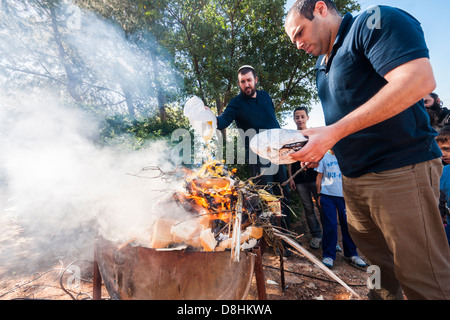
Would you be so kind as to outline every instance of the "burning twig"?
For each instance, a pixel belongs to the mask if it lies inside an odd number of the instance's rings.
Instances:
[[[134,174],[127,174],[129,175],[140,178],[151,179],[161,178],[167,181],[168,180],[174,176],[181,173],[182,175],[175,179],[178,181],[185,178],[190,172],[186,168],[182,167],[177,167],[173,170],[168,172],[163,171],[160,167],[156,166],[148,166],[143,168],[138,172]],[[145,176],[141,175],[142,173],[148,171],[153,171],[158,172],[157,174],[149,177],[150,176]]]

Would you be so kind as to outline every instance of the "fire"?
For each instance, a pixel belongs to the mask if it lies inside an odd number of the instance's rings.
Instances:
[[[258,240],[263,238],[266,243],[282,252],[281,240],[290,245],[341,284],[353,295],[359,296],[313,255],[292,239],[290,235],[277,229],[272,223],[274,218],[281,217],[281,205],[279,199],[262,188],[252,183],[252,179],[243,182],[237,178],[235,170],[229,171],[223,163],[215,160],[211,160],[203,165],[201,169],[195,172],[191,172],[185,180],[184,191],[175,192],[169,201],[175,201],[193,215],[185,219],[179,220],[168,215],[160,218],[153,224],[150,238],[149,247],[156,249],[165,249],[184,244],[185,248],[189,247],[207,252],[215,252],[230,250],[233,261],[239,262],[241,250],[247,250],[255,246]]]
[[[228,223],[233,219],[233,213],[235,209],[237,197],[237,190],[236,185],[240,183],[234,175],[235,171],[230,172],[224,167],[223,163],[215,160],[211,160],[203,165],[198,173],[193,173],[191,177],[187,179],[185,186],[186,192],[182,193],[185,199],[190,200],[197,206],[203,209],[208,217],[210,221],[218,219]]]
[[[245,220],[254,220],[255,217],[263,215],[272,216],[281,216],[281,208],[279,199],[265,190],[254,185],[252,181],[241,181],[236,175],[236,169],[228,170],[224,163],[216,160],[210,160],[203,165],[198,171],[191,172],[187,178],[184,187],[186,191],[177,193],[177,197],[179,202],[186,205],[189,211],[204,214],[210,221],[219,220],[228,223],[236,217],[236,213],[238,200],[238,192],[243,192],[243,204],[241,204],[242,214]]]
[[[243,181],[238,178],[235,170],[229,170],[223,162],[215,160],[209,160],[199,169],[188,173],[184,180],[184,190],[176,191],[168,201],[174,201],[191,215],[182,218],[170,216],[170,213],[158,219],[153,225],[149,244],[151,248],[159,249],[186,245],[194,249],[199,249],[205,251],[219,251],[230,250],[234,261],[239,261],[239,251],[252,248],[263,235],[265,239],[272,236],[266,234],[266,230],[272,230],[272,217],[280,217],[281,213],[278,199],[263,189],[254,184],[251,179]]]

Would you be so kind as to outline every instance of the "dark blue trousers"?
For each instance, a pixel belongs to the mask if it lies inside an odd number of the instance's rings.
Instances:
[[[326,195],[321,195],[320,203],[322,207],[323,215],[322,223],[323,225],[323,237],[322,242],[323,256],[331,258],[334,260],[336,257],[336,248],[338,236],[338,217],[341,229],[343,249],[345,257],[349,257],[357,255],[357,248],[350,235],[348,230],[346,210],[344,198]]]

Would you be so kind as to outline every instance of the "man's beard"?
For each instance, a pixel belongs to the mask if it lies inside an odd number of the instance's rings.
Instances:
[[[433,105],[431,107],[427,108],[426,109],[427,112],[429,116],[431,126],[436,126],[441,120],[441,116],[443,112],[443,111],[440,104],[435,101]]]
[[[426,109],[430,110],[437,111],[442,108],[441,107],[440,103],[439,103],[435,100],[432,106]]]
[[[251,90],[250,94],[247,94],[246,91],[248,90],[243,91],[241,88],[241,92],[246,96],[249,97],[253,97],[256,91],[256,90],[255,88],[251,88]]]

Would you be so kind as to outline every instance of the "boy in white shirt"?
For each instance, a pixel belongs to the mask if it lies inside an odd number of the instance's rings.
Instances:
[[[327,267],[332,268],[336,257],[337,233],[337,216],[339,216],[339,221],[341,228],[344,256],[348,258],[351,263],[361,267],[365,267],[366,263],[360,259],[357,253],[357,249],[349,233],[347,223],[347,218],[342,186],[342,174],[335,156],[332,150],[326,153],[316,169],[318,172],[316,183],[318,192],[320,196],[319,200],[323,211],[323,236],[322,241],[323,259],[322,261]]]

